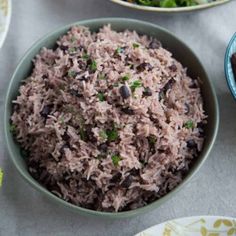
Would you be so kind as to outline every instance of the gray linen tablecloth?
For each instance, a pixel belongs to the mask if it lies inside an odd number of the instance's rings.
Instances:
[[[231,96],[227,87],[224,75],[223,64],[225,49],[230,38],[236,30],[236,1],[232,0],[232,2],[213,9],[185,14],[163,15],[132,10],[113,4],[107,0],[13,0],[13,15],[9,33],[6,41],[0,53],[0,114],[3,115],[3,108],[5,92],[11,76],[17,63],[24,53],[35,41],[46,33],[60,26],[83,19],[99,17],[129,17],[153,22],[167,28],[186,42],[201,59],[216,89],[219,101],[221,117],[219,133],[216,143],[207,161],[198,173],[188,185],[174,197],[159,208],[145,215],[131,219],[114,221],[84,217],[64,209],[49,201],[23,181],[9,159],[5,146],[3,132],[0,133],[0,166],[4,169],[5,175],[3,186],[0,190],[0,236],[17,235],[21,236],[50,235],[54,236],[75,235],[91,236],[100,235],[131,235],[155,224],[172,218],[197,215],[221,215],[236,216],[236,120],[236,103]],[[2,128],[2,121],[1,117],[0,122]]]

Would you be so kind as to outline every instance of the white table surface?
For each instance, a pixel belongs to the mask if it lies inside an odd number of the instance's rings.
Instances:
[[[0,53],[0,112],[2,116],[4,98],[7,85],[17,63],[24,53],[35,41],[46,33],[60,26],[83,19],[99,17],[114,17],[114,16],[135,18],[153,22],[167,28],[185,41],[195,52],[205,65],[207,71],[215,86],[219,100],[221,117],[219,133],[214,147],[207,161],[190,183],[174,197],[159,208],[145,215],[130,219],[113,221],[83,217],[62,208],[49,201],[23,181],[10,161],[4,143],[3,131],[0,135],[0,165],[3,169],[5,174],[3,185],[0,191],[0,236],[7,236],[15,235],[20,236],[48,235],[59,236],[80,235],[84,236],[107,235],[132,235],[153,225],[172,218],[196,215],[224,215],[236,217],[236,113],[236,103],[231,96],[227,87],[224,75],[223,64],[225,49],[230,38],[236,30],[236,0],[216,8],[189,14],[163,15],[132,10],[111,3],[107,0],[13,0],[13,15],[9,33],[6,41]],[[2,128],[2,117],[0,123]]]

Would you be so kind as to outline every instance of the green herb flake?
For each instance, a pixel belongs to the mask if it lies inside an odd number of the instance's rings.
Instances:
[[[97,64],[95,60],[91,60],[93,61],[91,62],[90,67],[91,71],[95,72],[97,69]]]
[[[142,84],[140,80],[137,80],[133,82],[130,86],[131,91],[134,92],[136,88],[138,88],[142,86]]]
[[[188,120],[185,124],[184,122],[184,127],[188,129],[190,129],[194,128],[194,122],[192,120]]]
[[[65,123],[64,117],[62,115],[59,119],[59,122],[63,124]]]
[[[100,154],[96,156],[96,159],[100,160],[105,158],[105,156]]]
[[[139,47],[140,45],[136,43],[133,43],[133,47],[134,49]]]
[[[12,134],[15,134],[16,132],[16,125],[12,124],[11,124],[9,129]]]
[[[120,161],[121,161],[121,157],[118,155],[112,155],[111,158],[114,165],[115,166],[117,167],[118,166]]]
[[[82,57],[84,60],[88,60],[89,59],[89,55],[86,53],[85,52],[82,56]]]
[[[100,138],[102,138],[104,140],[108,139],[107,138],[107,134],[104,130],[100,130],[99,134]]]
[[[120,47],[118,47],[115,51],[116,54],[118,54],[122,52],[122,48]]]
[[[110,141],[116,141],[118,138],[119,137],[118,132],[115,127],[111,130],[107,130],[106,132],[108,140],[108,141],[112,142]]]
[[[156,145],[154,144],[158,141],[157,140],[156,136],[152,135],[151,134],[148,138],[148,140],[150,145]]]
[[[72,42],[72,43],[76,41],[77,40],[75,36],[73,36],[70,38],[70,42]]]
[[[77,72],[72,70],[71,70],[69,71],[68,72],[68,76],[74,78],[77,74]]]
[[[83,128],[81,126],[79,132],[81,140],[85,141],[86,139],[86,134]]]
[[[104,93],[100,92],[97,94],[97,96],[98,98],[100,102],[101,102],[105,101],[105,97]]]
[[[101,75],[103,74],[99,75],[98,79],[101,80],[105,80],[106,79],[105,75]]]
[[[129,76],[127,75],[123,77],[122,76],[122,81],[128,81],[129,80]]]
[[[71,48],[68,49],[68,50],[70,54],[72,54],[76,52],[77,50],[77,48],[73,47]]]
[[[2,169],[0,167],[0,187],[1,187],[3,182],[3,178],[4,174]]]

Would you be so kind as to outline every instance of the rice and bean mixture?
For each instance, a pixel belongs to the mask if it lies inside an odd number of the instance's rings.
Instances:
[[[11,117],[11,129],[24,154],[30,174],[51,192],[66,201],[79,206],[99,211],[124,211],[142,207],[166,194],[179,184],[189,170],[192,162],[198,155],[202,148],[204,140],[204,127],[206,120],[198,81],[187,76],[185,68],[173,58],[171,53],[162,47],[161,43],[157,39],[138,34],[134,31],[116,32],[107,24],[96,33],[92,32],[87,28],[80,26],[75,26],[65,35],[60,38],[55,49],[43,48],[33,61],[34,65],[32,74],[24,80],[19,90],[19,95],[13,103],[13,113]]]

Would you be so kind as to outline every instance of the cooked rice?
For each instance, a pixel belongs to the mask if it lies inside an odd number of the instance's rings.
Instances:
[[[54,194],[68,202],[83,207],[100,211],[124,211],[144,206],[166,194],[178,185],[183,179],[202,148],[204,137],[203,131],[206,120],[198,81],[187,76],[185,68],[173,58],[171,53],[162,47],[156,39],[139,35],[134,31],[115,32],[109,25],[103,27],[97,33],[93,33],[87,28],[79,26],[72,27],[70,31],[59,39],[56,50],[43,48],[34,60],[34,66],[32,74],[24,81],[19,90],[20,94],[13,103],[12,125],[15,129],[15,137],[27,157],[27,163],[29,171],[33,177]]]

